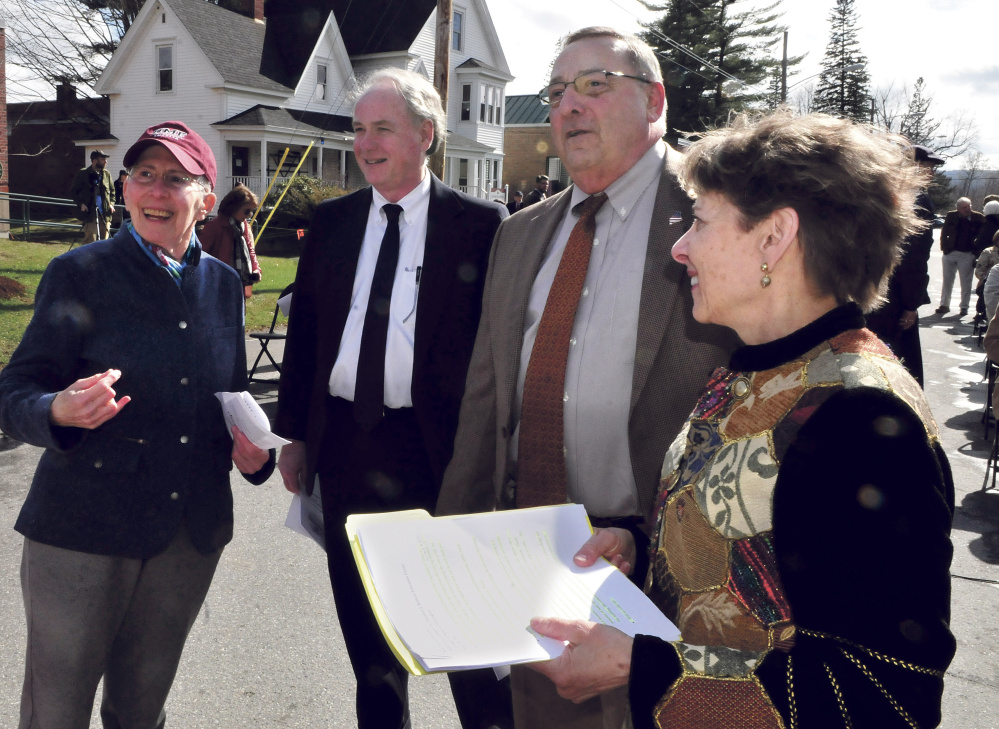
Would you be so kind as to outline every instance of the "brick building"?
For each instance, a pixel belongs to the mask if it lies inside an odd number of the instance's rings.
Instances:
[[[552,182],[552,193],[561,190],[571,182],[554,150],[550,135],[549,108],[535,95],[507,96],[504,124],[504,179],[512,191],[518,189],[525,193],[534,188],[536,175],[547,174]]]
[[[67,82],[56,87],[56,100],[50,101],[4,104],[10,127],[10,190],[15,193],[61,198],[69,198],[69,188],[76,171],[90,164],[87,149],[77,143],[81,140],[94,139],[107,139],[109,132],[109,102],[107,98],[78,97],[75,87]],[[51,211],[56,215],[66,215],[66,208]],[[117,170],[111,170],[113,178]]]

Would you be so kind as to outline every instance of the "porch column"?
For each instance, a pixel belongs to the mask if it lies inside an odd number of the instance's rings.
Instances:
[[[267,140],[265,135],[261,141],[260,154],[260,187],[259,194],[262,198],[266,191],[268,186],[267,155]]]

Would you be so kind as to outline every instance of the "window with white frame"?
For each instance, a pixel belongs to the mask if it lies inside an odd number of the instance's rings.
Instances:
[[[158,92],[168,92],[172,91],[174,87],[173,70],[173,49],[172,45],[164,45],[156,47],[157,55],[157,88]]]
[[[494,87],[488,86],[486,91],[487,105],[487,123],[492,124],[494,123]]]
[[[317,100],[326,100],[327,96],[327,65],[321,63],[317,65],[317,71],[316,96]]]
[[[485,122],[486,118],[486,86],[480,84],[480,122]]]
[[[454,10],[452,17],[452,49],[461,52],[463,49],[464,27],[464,11]]]

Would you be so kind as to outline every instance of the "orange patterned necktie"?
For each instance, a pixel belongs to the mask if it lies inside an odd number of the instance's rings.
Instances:
[[[588,198],[576,206],[579,218],[572,231],[555,275],[540,322],[524,382],[519,435],[516,503],[520,508],[567,503],[567,481],[564,448],[564,390],[566,366],[573,324],[587,272],[590,255],[594,240],[596,213],[607,199],[606,193],[599,193]]]

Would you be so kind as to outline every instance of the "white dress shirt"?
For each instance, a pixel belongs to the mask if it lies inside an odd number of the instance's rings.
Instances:
[[[606,189],[608,200],[596,214],[596,232],[580,302],[575,317],[566,368],[564,404],[564,433],[569,501],[584,504],[590,516],[609,517],[640,514],[639,500],[630,457],[628,426],[642,286],[652,213],[667,148],[659,141],[634,166]],[[570,235],[579,217],[571,210],[590,195],[574,187],[568,212],[554,237],[534,283],[528,303],[514,409],[515,432],[510,445],[510,473],[515,473],[524,382],[536,335],[552,283]]]
[[[404,209],[399,219],[400,235],[400,251],[392,290],[385,356],[384,403],[387,408],[412,407],[411,393],[417,301],[425,247],[430,193],[430,175],[425,171],[423,181],[397,203]],[[390,202],[372,187],[373,196],[353,284],[350,307],[341,339],[337,357],[329,378],[329,394],[353,402],[364,321],[373,277],[382,239],[387,226],[387,219],[382,207]]]

